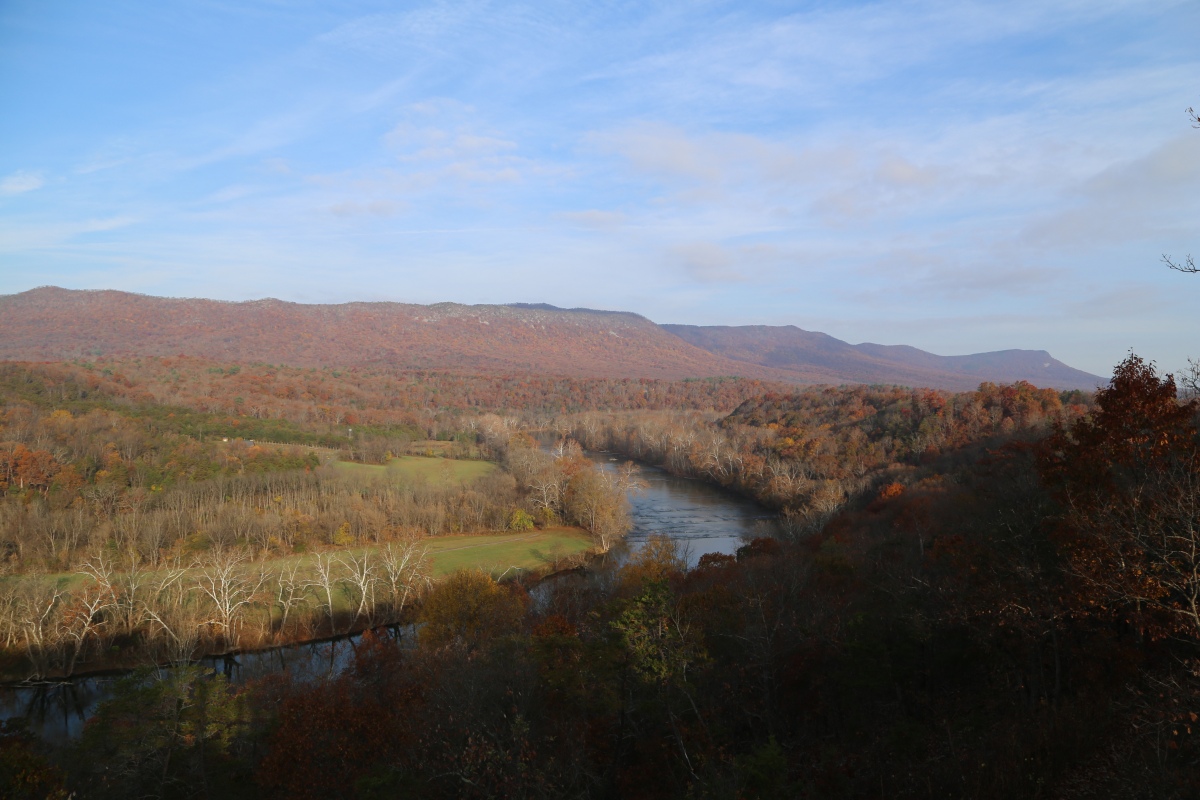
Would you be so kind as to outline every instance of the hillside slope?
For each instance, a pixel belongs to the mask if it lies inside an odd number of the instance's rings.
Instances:
[[[1024,380],[1042,387],[1091,390],[1106,383],[1105,379],[1070,367],[1043,350],[1008,350],[960,356],[940,356],[905,345],[850,344],[823,333],[806,331],[792,326],[698,326],[665,324],[660,327],[701,348],[720,356],[781,370],[808,373],[817,370],[831,374],[833,383],[893,383],[958,390],[972,390],[983,381],[1006,383]]]
[[[81,291],[47,287],[0,297],[0,360],[56,360],[114,356],[186,356],[247,363],[261,362],[299,366],[368,366],[481,374],[538,374],[576,377],[673,379],[732,376],[796,383],[889,383],[957,390],[974,389],[981,381],[1008,382],[1025,379],[1039,386],[1092,389],[1103,380],[1055,361],[1046,351],[1008,351],[944,358],[907,346],[851,345],[833,337],[792,327],[658,325],[634,313],[562,308],[541,304],[480,305],[359,302],[340,304],[300,304],[271,299],[242,302],[163,298],[113,291]]]
[[[728,359],[690,345],[636,314],[617,312],[577,312],[504,306],[469,306],[447,303],[428,306],[380,302],[310,305],[268,299],[244,302],[160,298],[115,291],[78,291],[46,287],[0,298],[0,359],[48,360],[131,355],[171,356],[184,355],[229,361],[279,363],[297,366],[385,366],[403,369],[435,369],[477,373],[532,372],[588,377],[684,378],[734,375],[795,382],[801,375]]]

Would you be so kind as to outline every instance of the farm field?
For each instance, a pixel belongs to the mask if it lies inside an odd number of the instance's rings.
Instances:
[[[334,463],[334,468],[345,475],[357,477],[367,481],[381,478],[399,480],[425,480],[434,484],[465,484],[494,472],[497,468],[496,464],[486,461],[449,459],[441,457],[402,456],[391,459],[385,466],[341,461]]]

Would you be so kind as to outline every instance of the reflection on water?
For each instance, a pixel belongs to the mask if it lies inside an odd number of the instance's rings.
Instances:
[[[61,744],[81,734],[84,724],[95,712],[99,704],[110,695],[113,683],[121,676],[104,675],[61,682],[46,682],[23,686],[0,687],[0,720],[24,719],[31,732],[52,743]],[[233,683],[241,683],[286,671],[297,681],[310,681],[337,675],[352,667],[360,634],[352,636],[230,656],[202,659],[199,665],[223,674]],[[415,643],[415,627],[410,625],[386,629],[389,635],[396,637],[407,647]]]
[[[681,544],[691,567],[706,553],[734,554],[739,546],[757,536],[772,535],[774,515],[757,504],[698,481],[673,476],[656,467],[641,464],[638,476],[644,488],[629,495],[633,527],[626,544],[614,549],[610,563],[619,563],[642,547],[650,535],[665,534]],[[26,718],[32,731],[53,742],[63,742],[80,734],[84,721],[94,713],[97,705],[108,695],[115,677],[106,676],[18,687],[0,687],[0,719]],[[207,659],[200,663],[226,675],[235,683],[285,671],[302,680],[336,675],[352,665],[358,636],[335,640],[309,643],[225,658]],[[587,453],[588,457],[605,469],[614,469],[625,460],[607,453]],[[391,631],[407,645],[415,641],[415,630],[410,626]]]
[[[105,676],[79,679],[60,683],[40,683],[35,685],[0,689],[0,720],[24,719],[30,731],[48,741],[59,744],[79,735],[85,722],[95,711],[100,702],[108,696],[110,687],[117,677]]]

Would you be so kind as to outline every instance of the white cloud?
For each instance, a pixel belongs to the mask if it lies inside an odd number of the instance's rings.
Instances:
[[[0,194],[13,195],[36,190],[44,186],[45,181],[40,172],[16,171],[0,181]]]
[[[403,13],[388,13],[369,15],[350,20],[317,37],[318,42],[358,51],[376,57],[388,56],[414,44],[432,49],[440,36],[479,16],[479,10],[466,3],[436,5]]]
[[[384,217],[393,215],[398,209],[398,204],[392,201],[380,200],[375,200],[362,203],[351,201],[338,203],[330,207],[330,211],[336,216],[345,217],[367,215]]]
[[[590,210],[563,212],[560,216],[574,223],[583,227],[597,230],[610,231],[620,228],[626,221],[626,216],[621,212],[590,209]]]
[[[1077,248],[1149,239],[1164,241],[1194,232],[1200,209],[1200,198],[1194,189],[1200,180],[1200,136],[1178,136],[1155,147],[1144,155],[1112,164],[1065,189],[1063,201],[1073,202],[1072,207],[1032,217],[1020,236],[1032,247]]]
[[[672,250],[672,254],[691,278],[700,282],[725,282],[745,280],[745,276],[735,269],[733,254],[719,244],[708,242],[700,242],[676,246]]]
[[[30,224],[24,221],[0,220],[0,253],[18,254],[29,251],[47,250],[66,245],[87,234],[109,232],[130,226],[141,220],[132,216],[116,216],[77,221],[42,224]]]
[[[703,284],[732,283],[745,283],[761,279],[780,263],[797,263],[797,254],[784,251],[771,244],[730,244],[707,240],[694,240],[677,243],[667,248],[668,263],[677,268],[681,268],[691,281]]]
[[[589,140],[604,149],[616,152],[626,158],[635,170],[669,180],[684,180],[711,183],[719,182],[723,177],[723,159],[711,145],[676,128],[662,124],[641,124],[620,130],[590,135]]]

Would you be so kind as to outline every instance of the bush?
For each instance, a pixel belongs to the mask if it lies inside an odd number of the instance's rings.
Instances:
[[[498,583],[481,570],[460,570],[434,588],[425,601],[420,618],[425,624],[420,633],[421,644],[437,647],[456,645],[473,650],[495,637],[506,635],[517,630],[524,612],[523,598]]]

